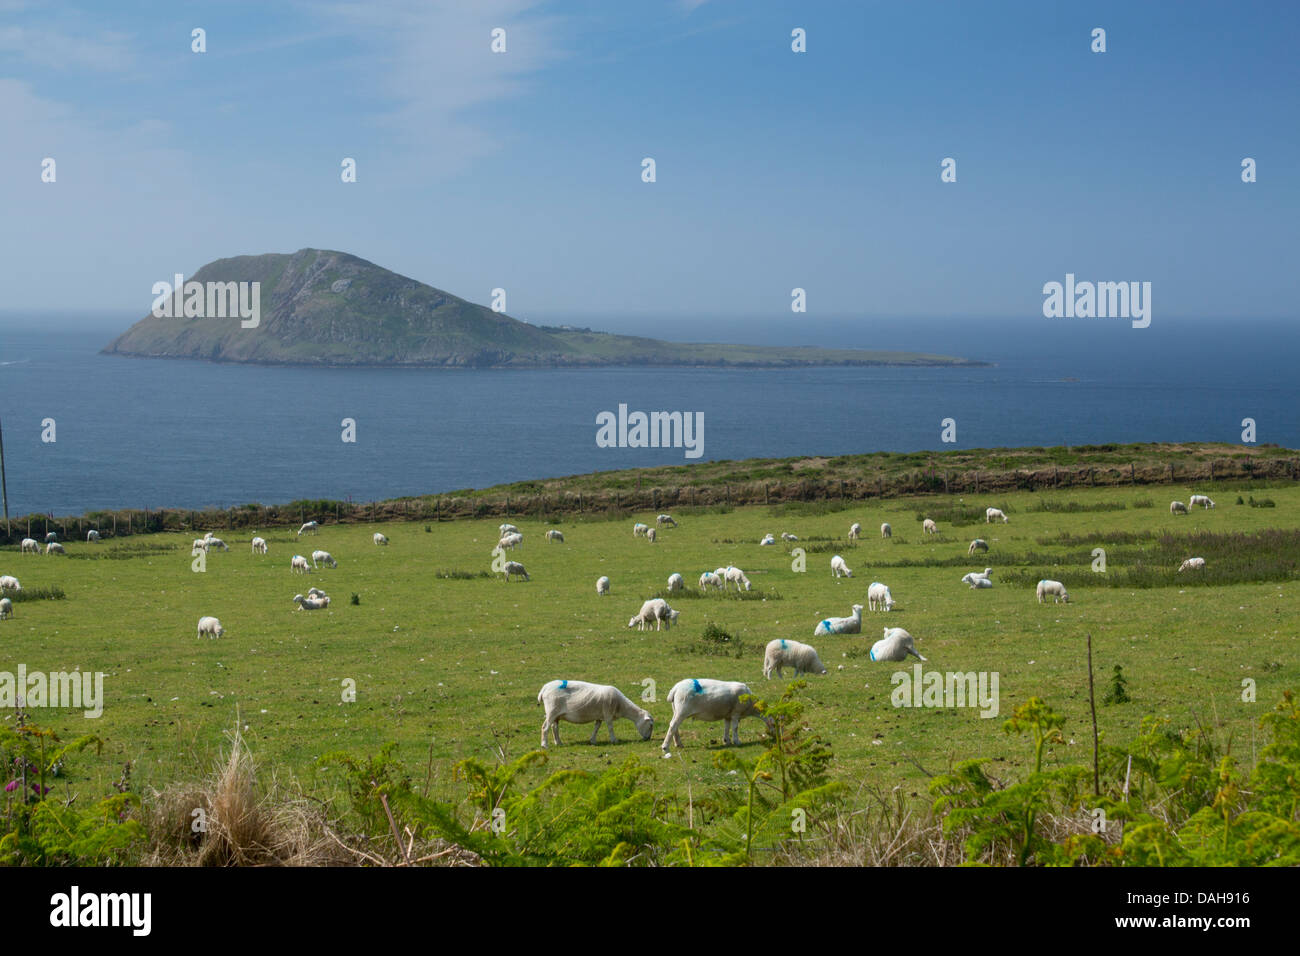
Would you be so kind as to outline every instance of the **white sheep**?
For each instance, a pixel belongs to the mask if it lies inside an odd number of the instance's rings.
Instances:
[[[852,572],[848,567],[844,559],[839,555],[834,555],[831,560],[830,565],[832,572],[833,578],[845,577],[852,578]]]
[[[192,541],[192,555],[196,555],[200,553],[206,553],[209,546],[209,542],[207,538],[199,538]]]
[[[666,526],[677,527],[677,524],[671,515],[667,514],[661,514],[656,517],[657,524]]]
[[[545,540],[563,543],[565,539],[563,534],[560,530],[554,529],[550,529],[545,532]]]
[[[516,546],[521,546],[522,540],[522,535],[516,532],[506,534],[501,537],[497,545],[497,549],[502,550],[513,550]]]
[[[861,531],[861,524],[855,522],[850,527],[848,535],[849,540],[855,541],[859,539]]]
[[[374,544],[378,546],[387,546],[389,543],[389,539],[383,534],[375,531],[373,538]]]
[[[973,556],[977,551],[984,552],[988,552],[990,546],[982,539],[976,538],[971,543],[968,549],[968,555]]]
[[[87,536],[86,541],[92,543],[100,540],[100,535],[98,531],[94,529],[87,530]]]
[[[856,634],[861,633],[861,617],[863,606],[856,604],[852,606],[851,617],[830,618],[824,619],[817,624],[814,629],[814,636],[838,634]]]
[[[790,542],[794,542],[798,541],[798,537],[796,535],[782,532],[781,537],[783,541]]]
[[[207,540],[207,547],[209,550],[217,548],[227,552],[230,550],[226,543],[222,539],[208,535]]]
[[[259,536],[255,536],[251,542],[251,553],[258,554],[269,554],[269,547],[267,541]]]
[[[679,612],[671,608],[663,598],[654,598],[644,602],[639,612],[629,620],[627,627],[635,627],[639,630],[644,630],[652,621],[655,625],[656,631],[661,630],[661,624],[668,630],[679,616]]]
[[[1180,514],[1188,514],[1188,506],[1184,503],[1180,501],[1172,501],[1170,507],[1170,512],[1175,515]]]
[[[882,538],[892,538],[892,529],[890,524],[886,522],[887,523],[882,523],[880,529]]]
[[[0,620],[7,618],[11,618],[13,615],[13,608],[12,601],[8,597],[4,598],[0,598]]]
[[[295,573],[309,573],[310,569],[307,558],[301,555],[294,555],[291,560],[291,571]]]
[[[684,581],[681,574],[677,573],[672,573],[667,580],[667,588],[670,592],[684,590]]]
[[[312,597],[299,594],[294,597],[294,603],[298,605],[298,609],[311,610],[323,609],[328,607],[330,600],[328,596]]]
[[[1200,506],[1206,509],[1210,509],[1215,508],[1215,502],[1205,495],[1198,494],[1190,496],[1189,503],[1190,507],[1195,507]]]
[[[40,544],[33,538],[27,537],[22,540],[21,545],[21,553],[34,553],[39,555],[41,552]]]
[[[66,554],[64,547],[59,542],[49,542],[46,546],[46,555],[53,554]]]
[[[215,537],[210,531],[205,533],[204,540],[209,542]]]
[[[18,579],[11,575],[0,576],[0,591],[7,590],[19,591],[22,590],[21,585]]]
[[[58,538],[57,533],[53,532],[48,532],[45,538],[46,544],[56,542]]]
[[[683,679],[668,692],[668,701],[673,707],[673,715],[661,748],[668,752],[671,742],[681,748],[680,725],[687,719],[724,722],[724,744],[739,744],[738,722],[745,717],[756,716],[763,720],[771,733],[776,729],[773,720],[760,714],[755,707],[750,689],[747,684],[707,679]]]
[[[776,541],[775,537],[771,533],[767,533],[759,542],[760,546],[770,546],[775,545]]]
[[[1182,562],[1177,572],[1181,572],[1187,570],[1200,570],[1205,568],[1205,560],[1201,557],[1191,557]],[[3,587],[3,579],[0,579],[0,587]]]
[[[647,528],[645,536],[650,543],[654,543],[656,540],[656,528]]]
[[[783,667],[789,666],[794,668],[796,678],[805,673],[824,674],[829,673],[812,646],[791,640],[775,639],[766,644],[763,672],[766,679],[770,679],[774,670],[778,678],[783,677]]]
[[[499,532],[501,536],[511,533],[519,533],[519,529],[511,523],[504,523],[499,526]]]
[[[704,571],[699,578],[699,586],[701,590],[705,590],[711,587],[715,589],[723,589],[725,583],[724,578],[714,572]]]
[[[501,570],[505,575],[505,582],[509,582],[511,575],[522,577],[525,581],[529,581],[530,578],[523,564],[513,561],[505,562]]]
[[[305,532],[316,533],[319,527],[319,523],[314,520],[305,523],[301,526],[296,535],[296,537],[300,537]]]
[[[902,628],[891,628],[885,627],[883,631],[883,636],[881,640],[874,643],[870,652],[870,660],[874,662],[900,662],[905,660],[909,654],[916,657],[923,662],[927,660],[915,650],[914,638],[909,632]]]
[[[879,582],[873,582],[868,588],[868,609],[875,610],[890,611],[895,607],[896,603],[892,596],[889,587]]]
[[[634,523],[633,534],[635,536],[645,536],[649,526],[640,522]]]
[[[931,519],[927,518],[923,520],[923,532],[929,534],[936,534],[938,531],[936,523]]]
[[[318,569],[322,564],[336,569],[338,566],[337,562],[330,553],[322,550],[317,550],[312,552],[311,558],[313,567]]]
[[[609,593],[610,589],[610,578],[607,576],[601,576],[596,583],[596,590],[598,595],[603,596]]]
[[[654,717],[633,703],[617,687],[570,680],[553,680],[542,686],[537,698],[538,704],[545,707],[545,715],[541,733],[541,746],[547,747],[547,730],[551,730],[556,746],[561,744],[557,723],[561,720],[577,724],[596,722],[588,742],[595,745],[601,722],[605,723],[611,743],[617,743],[613,722],[620,717],[632,720],[643,740],[648,740],[653,732]]]
[[[210,616],[203,616],[198,621],[196,638],[200,638],[206,634],[210,639],[219,638],[224,635],[224,629],[218,618]]]
[[[729,566],[725,571],[725,582],[728,584],[735,584],[738,593],[743,588],[744,591],[751,591],[751,583],[743,571],[737,567]]]
[[[328,596],[324,591],[315,587],[311,587],[307,593],[307,597],[312,598],[323,598]]]
[[[1069,604],[1070,598],[1062,582],[1045,579],[1039,581],[1037,587],[1037,598],[1039,603],[1043,603],[1045,598],[1050,595],[1053,599],[1053,603],[1059,603],[1063,601]]]
[[[971,572],[962,577],[961,582],[969,585],[971,589],[986,589],[994,587],[992,581],[986,576]]]
[[[1004,512],[996,508],[990,507],[986,509],[986,523],[990,523],[995,519],[999,520],[1004,524],[1010,522]]]

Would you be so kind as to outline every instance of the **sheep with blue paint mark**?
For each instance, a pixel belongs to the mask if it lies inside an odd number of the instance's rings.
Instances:
[[[903,662],[910,654],[923,662],[927,660],[916,651],[913,636],[903,628],[884,628],[882,639],[874,643],[870,652],[870,659],[874,662]]]
[[[698,678],[680,680],[669,692],[667,699],[673,708],[673,715],[661,747],[667,753],[672,743],[681,748],[680,725],[687,719],[724,723],[724,744],[739,744],[738,722],[745,717],[754,716],[763,720],[771,733],[775,731],[774,720],[759,713],[755,707],[750,688],[744,683]]]
[[[794,667],[796,678],[805,673],[826,674],[827,670],[821,661],[815,648],[810,645],[788,639],[774,639],[766,645],[763,671],[765,679],[770,679],[774,670],[778,678],[783,677],[783,667]]]
[[[848,617],[830,618],[824,619],[817,624],[814,630],[814,636],[838,634],[856,634],[861,633],[861,617],[863,606],[856,604],[852,606],[852,615]]]
[[[701,574],[699,581],[699,589],[706,590],[710,588],[717,589],[724,589],[724,578],[714,572],[706,571]]]
[[[889,587],[879,582],[873,582],[868,588],[868,607],[872,610],[892,611],[896,604]]]
[[[617,743],[614,727],[614,720],[621,717],[632,720],[642,740],[648,740],[652,734],[654,722],[653,716],[635,704],[616,687],[573,680],[553,680],[542,686],[537,698],[538,706],[545,706],[545,716],[541,732],[541,746],[547,747],[547,730],[551,730],[556,746],[561,744],[557,723],[561,720],[577,724],[596,722],[588,743],[595,744],[601,723],[605,722],[611,743]]]

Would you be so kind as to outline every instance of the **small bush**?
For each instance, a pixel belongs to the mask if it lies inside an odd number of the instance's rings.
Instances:
[[[350,604],[354,606],[359,606],[360,602],[360,598],[358,593],[353,592],[350,597]]]

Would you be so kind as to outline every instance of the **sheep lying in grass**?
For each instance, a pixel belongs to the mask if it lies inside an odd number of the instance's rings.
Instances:
[[[64,547],[59,542],[51,542],[46,545],[45,555],[55,554],[66,554]]]
[[[1170,507],[1170,512],[1175,515],[1180,514],[1189,514],[1188,506],[1184,503],[1180,501],[1172,501]]]
[[[684,590],[684,581],[680,573],[672,573],[667,580],[667,588],[670,592]]]
[[[923,520],[923,531],[927,534],[936,534],[938,530],[936,523],[931,519],[927,518]]]
[[[13,615],[13,608],[12,601],[8,598],[0,598],[0,620],[7,618],[11,618]]]
[[[605,722],[611,743],[617,743],[614,727],[614,720],[621,717],[633,721],[642,740],[648,740],[653,732],[654,717],[636,705],[614,686],[567,680],[553,680],[544,685],[538,693],[537,704],[546,708],[541,733],[541,745],[546,748],[548,728],[552,733],[555,745],[561,745],[558,726],[560,720],[578,724],[596,722],[588,742],[595,745],[600,724]]]
[[[314,520],[302,524],[295,537],[300,537],[305,532],[316,533],[319,527],[319,523]]]
[[[845,577],[852,578],[852,572],[848,567],[844,559],[839,555],[834,555],[831,560],[830,565],[832,572],[833,578]]]
[[[596,590],[598,595],[603,596],[609,593],[610,589],[610,580],[608,576],[601,576],[596,583]]]
[[[768,532],[759,543],[762,546],[774,546],[776,542],[775,536]]]
[[[563,543],[565,539],[563,534],[561,531],[554,529],[550,529],[546,531],[545,536],[546,540]]]
[[[639,630],[644,630],[650,623],[654,622],[656,631],[663,629],[669,629],[679,616],[679,612],[671,608],[663,598],[654,598],[644,602],[639,612],[628,621],[628,629],[635,626]]]
[[[309,610],[323,609],[328,607],[330,600],[328,596],[314,597],[299,594],[294,596],[294,603],[298,605],[298,609]]]
[[[291,571],[294,573],[309,573],[310,567],[306,558],[301,555],[294,555],[291,560]]]
[[[861,633],[861,617],[863,606],[856,604],[852,606],[852,613],[850,617],[830,618],[824,619],[815,626],[814,636],[835,634],[854,634]]]
[[[374,544],[378,546],[387,546],[389,543],[389,539],[383,534],[375,531],[373,538]]]
[[[982,552],[988,552],[990,546],[982,539],[976,538],[971,543],[968,550],[968,555],[973,556],[977,551]]]
[[[658,524],[666,526],[677,527],[677,524],[670,514],[661,514],[657,516],[656,521]]]
[[[90,543],[96,542],[100,540],[100,534],[96,529],[91,529],[87,531],[86,541]]]
[[[648,525],[640,522],[634,523],[633,534],[635,536],[645,536],[647,531],[649,530]]]
[[[897,605],[892,596],[889,587],[879,582],[873,582],[868,588],[868,609],[875,610],[890,611]]]
[[[1009,519],[1004,512],[996,508],[990,507],[986,509],[986,523],[990,523],[995,520],[999,520],[1003,523],[1008,523]]]
[[[848,539],[855,541],[859,539],[861,531],[861,524],[856,522],[851,525],[848,534]]]
[[[324,565],[337,569],[338,565],[336,560],[328,552],[321,550],[317,550],[312,552],[311,558],[313,567],[317,568]]]
[[[1195,507],[1199,506],[1208,509],[1215,508],[1215,502],[1205,495],[1197,494],[1190,497],[1189,502],[1190,507]]]
[[[905,660],[909,654],[924,662],[926,659],[916,651],[913,636],[903,628],[884,628],[882,639],[874,643],[870,652],[870,659],[874,662],[900,662]]]
[[[1039,581],[1037,587],[1037,599],[1039,603],[1044,603],[1044,598],[1050,595],[1053,599],[1053,603],[1069,603],[1070,598],[1062,582],[1044,579]]]
[[[796,535],[782,532],[781,537],[782,540],[788,542],[794,542],[798,541],[798,537]]]
[[[525,568],[520,562],[509,561],[504,563],[502,570],[505,575],[505,582],[509,582],[511,575],[522,577],[524,581],[529,581],[530,577]]]
[[[198,622],[196,638],[201,638],[206,634],[210,639],[219,638],[224,635],[224,629],[217,617],[205,616],[200,618]]]
[[[707,590],[708,588],[723,589],[725,584],[725,579],[714,572],[704,571],[699,578],[699,586],[701,590]]]
[[[667,700],[673,707],[673,715],[661,748],[667,752],[672,743],[681,748],[680,725],[687,719],[724,722],[724,744],[739,744],[738,725],[740,720],[749,716],[760,717],[772,733],[776,728],[772,719],[760,714],[755,707],[749,687],[744,683],[704,679],[683,679],[669,691]]]
[[[1205,568],[1205,560],[1201,557],[1191,557],[1182,562],[1177,572],[1181,572],[1187,570],[1200,570]],[[0,586],[3,586],[3,579],[0,579]]]
[[[39,555],[41,552],[39,542],[32,538],[28,537],[22,540],[21,545],[21,553],[34,553]]]
[[[258,554],[269,554],[269,545],[264,538],[259,536],[253,538],[251,544],[251,553]]]
[[[992,581],[986,577],[973,572],[966,575],[961,579],[963,583],[968,584],[971,589],[986,589],[994,587]]]
[[[827,670],[821,661],[816,650],[812,646],[791,640],[781,639],[774,639],[766,645],[763,671],[765,679],[770,679],[774,670],[778,678],[783,677],[783,667],[793,667],[797,678],[803,673],[826,674]]]
[[[890,523],[882,523],[880,530],[882,538],[888,538],[892,537],[892,529]]]
[[[751,583],[743,571],[737,567],[729,566],[725,571],[725,580],[726,584],[735,584],[738,593],[742,588],[747,591],[751,590]]]
[[[20,591],[22,589],[18,579],[14,576],[10,575],[0,576],[0,591],[7,590]]]
[[[329,596],[324,591],[315,587],[311,587],[307,593],[307,597],[317,599]]]

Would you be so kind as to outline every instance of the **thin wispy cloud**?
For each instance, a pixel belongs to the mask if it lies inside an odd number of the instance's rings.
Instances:
[[[103,31],[94,35],[78,34],[57,29],[44,27],[0,26],[0,53],[8,59],[36,67],[61,71],[82,69],[100,72],[120,72],[131,68],[135,61],[129,35],[114,31]]]

